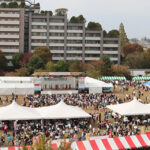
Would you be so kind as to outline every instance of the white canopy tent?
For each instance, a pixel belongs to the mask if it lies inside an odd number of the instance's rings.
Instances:
[[[63,119],[78,118],[90,118],[91,116],[80,108],[76,106],[71,106],[66,104],[62,101],[61,100],[58,104],[46,107],[42,107],[37,111],[41,112],[39,113],[42,114],[44,119]]]
[[[119,114],[123,116],[128,116],[143,115],[150,115],[150,105],[146,104],[144,104],[140,102],[135,98],[130,102],[129,102],[121,104],[112,105],[108,105],[107,108],[111,109],[112,111]]]
[[[13,103],[7,106],[1,107],[0,108],[0,120],[32,120],[49,119],[63,119],[80,118],[87,118],[91,117],[88,113],[84,112],[81,108],[74,106],[67,105],[63,102],[62,101],[55,105],[45,107],[35,108],[26,107],[19,105],[14,101],[13,102]]]
[[[85,77],[84,83],[85,81],[85,87],[112,87],[114,86],[110,83],[106,83],[102,81],[89,77]]]
[[[13,100],[12,104],[8,105],[9,106],[0,107],[0,120],[36,120],[41,119],[42,116],[41,115],[35,108],[26,107],[19,105],[14,101]]]
[[[31,77],[0,77],[0,95],[11,95],[13,93],[18,95],[33,94],[34,94],[34,87],[33,78]]]
[[[85,77],[84,82],[85,87],[88,88],[89,88],[89,93],[102,93],[102,88],[107,87],[113,88],[112,87],[114,86],[110,83],[106,83],[102,81],[100,81],[96,79],[88,77]]]
[[[12,95],[12,93],[19,95],[32,94],[30,95],[34,94],[34,84],[32,83],[0,83],[0,95]]]

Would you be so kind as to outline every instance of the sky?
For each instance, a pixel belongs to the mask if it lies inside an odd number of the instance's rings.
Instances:
[[[104,30],[109,31],[113,29],[119,29],[119,26],[121,22],[124,24],[125,30],[127,34],[128,38],[139,38],[146,37],[150,38],[150,0],[35,0],[36,2],[40,2],[42,11],[43,10],[52,10],[53,12],[58,8],[67,8],[68,10],[68,17],[75,16],[79,16],[81,13],[85,17],[87,22],[91,21],[98,22],[101,24]]]

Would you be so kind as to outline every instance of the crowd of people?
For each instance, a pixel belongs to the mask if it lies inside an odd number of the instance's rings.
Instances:
[[[77,94],[55,95],[43,95],[39,94],[35,95],[27,95],[23,98],[22,103],[23,106],[32,107],[38,107],[54,105],[58,103],[62,100],[69,105],[78,106],[82,108],[87,111],[92,109],[91,118],[89,119],[81,119],[59,120],[29,121],[1,122],[1,128],[3,132],[0,138],[0,146],[5,144],[16,145],[18,146],[23,144],[28,145],[33,144],[33,137],[37,137],[42,134],[46,136],[47,139],[53,139],[53,140],[66,138],[70,139],[79,140],[85,140],[89,136],[102,136],[106,135],[117,136],[124,136],[131,135],[140,134],[140,130],[139,125],[144,125],[146,130],[148,128],[150,120],[146,118],[122,117],[114,113],[107,109],[106,110],[106,105],[123,103],[131,100],[135,96],[140,100],[149,89],[140,82],[130,83],[132,82],[125,82],[119,86],[119,93],[125,94],[124,98],[119,97],[118,94],[103,94],[105,93],[99,94]],[[7,95],[4,99],[0,97],[0,103],[6,106],[9,102],[9,99]],[[10,102],[19,100],[18,96],[13,94],[10,100]],[[113,85],[115,91],[119,83]],[[131,94],[128,93],[129,88],[133,88]],[[150,98],[147,96],[145,102],[148,103]]]

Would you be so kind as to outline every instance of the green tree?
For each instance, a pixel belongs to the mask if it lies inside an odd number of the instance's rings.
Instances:
[[[93,22],[89,22],[87,26],[87,29],[92,30],[102,30],[101,24],[99,23]]]
[[[26,6],[24,1],[21,1],[21,3],[19,7],[21,8],[25,8],[25,6]]]
[[[65,16],[63,15],[67,14],[68,9],[64,8],[58,8],[60,9],[56,9],[55,12],[57,16]]]
[[[107,36],[113,38],[118,38],[119,36],[119,31],[117,30],[112,30],[108,32]]]
[[[14,69],[17,69],[21,67],[20,62],[23,56],[23,53],[18,53],[14,54],[12,58],[12,62]]]
[[[0,51],[0,71],[8,69],[7,68],[7,60],[1,50]]]
[[[56,70],[56,68],[52,61],[49,61],[46,65],[46,70],[49,72],[55,72]]]
[[[69,67],[68,63],[63,60],[59,60],[56,65],[56,71],[60,72],[58,71],[62,72],[60,71],[64,72],[67,72],[68,71],[68,67]]]
[[[2,3],[1,3],[0,7],[3,8],[7,8],[8,7],[6,3],[4,2]]]
[[[111,62],[110,57],[107,55],[102,55],[100,59],[104,62],[104,66],[107,68],[110,68],[112,63]]]
[[[46,14],[44,15],[49,14],[51,17],[53,14],[53,12],[51,11],[47,11],[41,10],[40,14],[41,13],[42,14]]]
[[[103,37],[107,37],[107,31],[105,30],[103,30]]]
[[[9,8],[18,8],[18,3],[16,2],[10,2],[8,5]]]
[[[70,23],[85,23],[86,21],[86,19],[82,16],[84,15],[79,15],[78,17],[72,16],[70,20]]]
[[[121,42],[121,50],[125,45],[125,43],[126,45],[129,41],[126,34],[123,23],[121,23],[119,29],[120,38]]]
[[[43,60],[44,64],[47,64],[47,62],[52,60],[52,56],[49,49],[47,47],[43,46],[44,47],[39,47],[35,48],[33,55],[37,55]]]
[[[33,73],[34,70],[39,69],[43,69],[44,67],[44,63],[42,59],[37,55],[33,55],[29,60],[28,67],[28,69],[30,73]]]

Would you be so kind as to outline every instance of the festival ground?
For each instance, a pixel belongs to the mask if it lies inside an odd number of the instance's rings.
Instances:
[[[134,97],[132,93],[133,91],[133,87],[130,87],[130,85],[128,91],[123,92],[122,86],[116,86],[116,87],[113,92],[113,94],[114,94],[120,98],[122,98],[122,99],[126,97],[126,94],[130,95],[132,99]],[[104,119],[104,111],[102,108],[101,111],[96,110],[92,109],[94,108],[88,107],[88,109],[84,109],[86,112],[91,113],[101,113],[101,118],[103,122]],[[144,93],[144,95],[140,97],[141,100],[146,103],[150,103],[150,94],[149,92],[143,91]],[[17,103],[21,105],[23,104],[23,100],[24,96],[18,96],[18,98]],[[144,126],[140,126],[141,131],[143,132],[144,129],[144,132],[148,132],[150,131],[150,127],[145,130]],[[13,143],[9,143],[6,141],[5,145],[2,146],[11,146],[12,144]],[[138,97],[138,90],[140,89],[135,89],[136,93],[136,97]],[[114,120],[113,119],[109,119],[109,122],[114,122]],[[8,96],[9,101],[10,103],[11,96]],[[1,96],[2,100],[4,97],[4,100],[6,96]],[[3,132],[4,131],[0,131],[0,137],[1,135]],[[9,134],[12,135],[12,131],[9,131]],[[104,131],[102,128],[101,133],[105,132]],[[92,136],[92,133],[89,134]],[[95,128],[97,128],[96,125]],[[109,95],[111,94],[106,94]],[[141,90],[142,92],[142,89]],[[2,107],[2,104],[1,105]],[[93,125],[94,127],[94,124]]]

